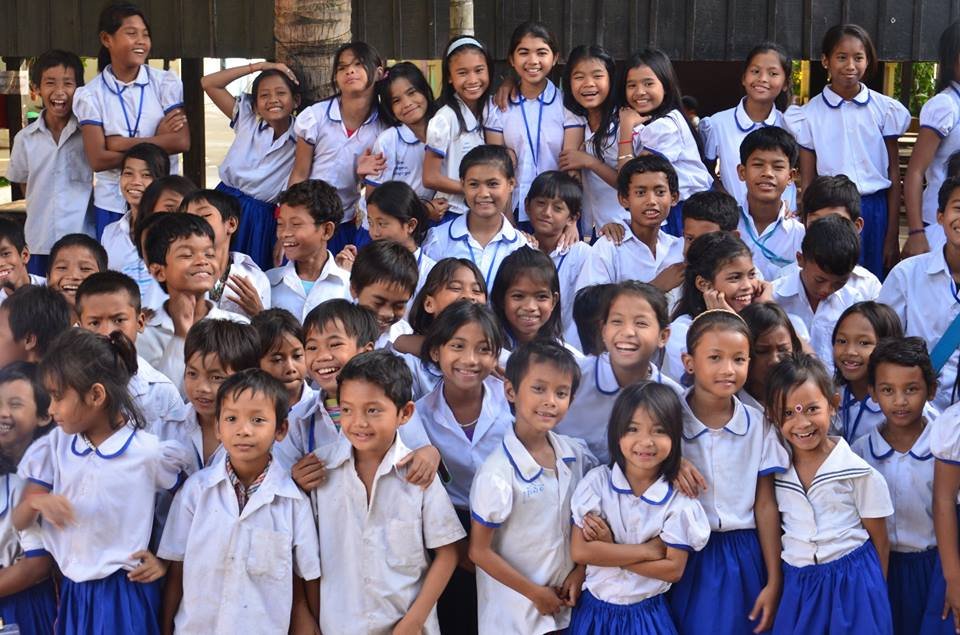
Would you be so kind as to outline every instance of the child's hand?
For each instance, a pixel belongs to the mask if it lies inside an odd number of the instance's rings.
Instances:
[[[924,232],[919,232],[909,236],[903,247],[901,255],[904,259],[915,255],[919,255],[930,251],[930,247]]]
[[[314,453],[309,453],[298,461],[293,467],[290,474],[299,487],[308,493],[316,489],[326,481],[326,472],[325,463],[321,461]]]
[[[758,633],[768,630],[772,627],[779,601],[780,593],[780,589],[773,585],[767,584],[758,595],[749,616],[750,621],[755,621],[759,620],[753,632]]]
[[[142,550],[130,555],[131,558],[140,560],[141,564],[127,574],[128,579],[132,582],[136,582],[145,584],[153,582],[160,579],[166,574],[167,568],[167,563],[157,558],[154,554],[147,550]]]
[[[584,537],[587,542],[597,541],[610,543],[614,543],[612,532],[604,519],[594,513],[590,513],[585,516],[582,530]]]
[[[401,353],[406,353],[419,356],[424,339],[424,335],[409,334],[398,336],[393,345],[394,351]]]
[[[398,466],[408,466],[406,480],[410,483],[416,485],[425,490],[430,486],[436,476],[441,459],[439,451],[433,445],[427,445],[409,453],[398,462]]]
[[[283,63],[261,62],[258,66],[260,71],[275,70],[282,72],[293,82],[298,85],[300,83],[297,77],[291,69]]]
[[[569,607],[574,607],[577,603],[581,593],[582,587],[585,577],[585,566],[579,564],[567,575],[560,589],[559,595],[563,600],[564,604]]]
[[[667,549],[666,545],[659,536],[656,536],[641,545],[650,550],[648,561],[654,561],[666,558]]]
[[[529,598],[533,603],[537,610],[542,615],[552,615],[557,613],[563,608],[565,604],[564,600],[555,588],[547,586],[537,586]]]
[[[535,236],[526,232],[520,230],[516,230],[521,234],[522,234],[529,244],[532,249],[538,249],[539,243]]]
[[[508,110],[509,102],[518,98],[517,87],[512,73],[508,73],[503,79],[501,84],[493,96],[493,101],[500,111],[505,112]]]
[[[567,226],[566,227],[560,237],[557,246],[558,253],[564,253],[571,247],[580,241],[580,236],[579,231],[575,223]]]
[[[901,254],[900,249],[898,232],[894,231],[889,233],[885,240],[883,252],[883,261],[885,269],[890,269],[900,261]]]
[[[435,222],[441,221],[449,208],[449,201],[445,198],[438,197],[425,202],[428,218]]]
[[[74,508],[68,499],[63,496],[50,493],[44,493],[34,495],[29,498],[30,508],[39,513],[43,520],[51,524],[58,529],[63,529],[68,525],[75,524],[76,520]]]
[[[772,283],[765,280],[755,280],[754,287],[754,296],[752,301],[753,303],[766,302],[774,302],[772,287]]]
[[[707,490],[707,482],[697,468],[686,458],[682,458],[679,472],[675,482],[679,490],[685,495],[691,498],[695,498],[699,496],[700,492]]]
[[[650,283],[665,293],[670,291],[683,283],[686,265],[685,262],[678,262],[669,266],[659,273]]]
[[[383,154],[381,153],[374,155],[368,147],[357,159],[357,164],[356,173],[361,179],[368,176],[380,174],[386,166],[386,162]]]
[[[335,257],[335,263],[340,267],[348,271],[351,271],[354,262],[357,254],[357,249],[355,245],[346,245]]]
[[[612,222],[603,226],[599,231],[599,236],[604,236],[618,246],[621,244],[625,235],[625,228],[621,223]]]
[[[196,320],[197,298],[191,294],[185,293],[181,293],[171,298],[167,301],[167,311],[173,323],[175,335],[185,338],[190,328],[192,327]]]
[[[418,635],[422,632],[424,624],[407,614],[394,626],[391,632],[392,635]]]
[[[571,149],[562,150],[559,156],[558,168],[563,171],[578,171],[584,169],[591,169],[594,164],[595,166],[597,159],[583,150]]]
[[[164,134],[169,134],[178,132],[187,125],[187,118],[185,112],[182,108],[175,108],[166,114],[158,125],[156,132],[156,136],[160,136]]]
[[[229,275],[226,284],[229,289],[237,296],[233,299],[247,315],[252,317],[261,312],[264,308],[256,287],[253,284],[248,278],[238,275]]]
[[[707,310],[723,310],[735,313],[735,312],[726,300],[724,294],[715,288],[711,288],[703,292],[703,297]]]
[[[632,131],[637,125],[645,123],[652,118],[648,115],[642,115],[632,108],[630,107],[622,107],[620,110],[620,131],[630,130]]]
[[[953,613],[953,619],[956,633],[960,634],[960,584],[947,582],[945,592],[944,606],[941,619],[945,620],[949,617],[951,612]]]

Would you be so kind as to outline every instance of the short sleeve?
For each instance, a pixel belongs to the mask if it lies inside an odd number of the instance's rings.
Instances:
[[[470,492],[470,505],[471,517],[482,525],[489,527],[499,527],[510,515],[513,502],[513,487],[511,482],[503,477],[490,462],[490,458],[497,457],[495,452],[475,475]]]
[[[634,141],[634,146],[637,153],[647,151],[663,157],[672,163],[679,160],[684,146],[683,132],[673,118],[668,115],[659,118],[639,128],[638,133]]]
[[[311,145],[316,145],[319,136],[318,129],[319,125],[318,120],[318,110],[324,102],[321,102],[308,108],[297,115],[294,125],[294,132],[297,138],[305,141]]]
[[[702,140],[703,144],[704,157],[710,161],[714,161],[718,158],[719,152],[719,144],[718,133],[711,117],[705,117],[700,119],[698,130]]]
[[[183,90],[183,84],[179,77],[174,73],[170,71],[164,71],[162,75],[158,89],[161,105],[165,114],[176,108],[183,107],[184,103]]]
[[[22,481],[38,484],[52,491],[56,473],[51,442],[54,434],[60,434],[58,430],[53,432],[33,442],[26,451],[19,464],[17,474]]]
[[[431,444],[430,440],[427,434],[424,422],[420,413],[415,411],[410,420],[399,428],[399,434],[404,445],[411,450],[416,450]]]
[[[160,441],[159,458],[155,484],[158,489],[170,490],[179,485],[182,475],[186,473],[190,467],[193,458],[188,450],[177,440]]]
[[[253,105],[253,96],[248,93],[241,93],[235,100],[234,108],[230,123],[230,127],[237,133],[250,127],[256,124],[256,116]]]
[[[500,110],[500,108],[489,104],[484,113],[483,126],[485,130],[500,133],[502,133],[504,129],[504,122],[506,113]]]
[[[448,154],[453,136],[452,132],[453,130],[451,117],[449,117],[450,111],[448,107],[444,107],[428,123],[426,139],[426,149],[444,158]]]
[[[812,151],[815,149],[813,138],[806,116],[804,108],[799,106],[794,105],[789,107],[784,114],[784,126],[795,138],[798,144],[805,149]]]
[[[601,466],[590,471],[578,485],[571,498],[571,513],[573,523],[582,528],[584,517],[591,514],[602,515],[602,507],[601,488],[608,485],[610,474],[609,467]]]
[[[871,467],[868,475],[853,480],[853,498],[860,518],[885,518],[892,515],[894,511],[887,483],[880,473]]]
[[[890,307],[898,316],[905,331],[909,332],[910,326],[907,322],[907,313],[906,309],[907,297],[912,270],[911,258],[896,264],[889,273],[883,283],[876,301]]]
[[[564,113],[563,128],[586,128],[587,122],[586,117],[574,113],[568,109],[564,107]]]
[[[612,261],[616,247],[606,237],[602,237],[590,246],[590,252],[585,259],[576,284],[578,290],[592,285],[613,283],[617,282],[615,270]]]
[[[295,574],[303,580],[314,580],[321,577],[321,567],[318,535],[311,503],[305,496],[294,501],[293,520],[294,524],[293,533],[293,569]]]
[[[763,430],[762,450],[758,476],[763,476],[786,472],[790,464],[789,455],[781,443],[773,426],[768,422],[758,410],[751,409],[751,416],[758,416]]]
[[[926,102],[921,109],[919,117],[919,127],[932,129],[941,138],[946,137],[955,127],[960,116],[960,109],[955,99],[945,92],[936,95]]]
[[[391,136],[396,141],[399,132],[397,128],[392,127],[387,129],[379,135],[375,141],[371,151],[373,155],[383,154],[385,162],[383,170],[378,174],[368,176],[364,178],[364,183],[377,186],[388,180],[392,180],[391,178],[394,172],[396,165],[396,157],[394,151],[396,147],[396,143],[390,144],[389,140]]]
[[[600,461],[596,457],[591,451],[587,443],[582,439],[564,435],[564,440],[571,446],[578,458],[581,478],[596,467],[600,465]]]
[[[287,434],[282,440],[274,444],[272,451],[273,456],[284,469],[289,473],[293,466],[306,454],[305,445],[303,442],[304,432],[304,422],[290,423]]]
[[[28,152],[26,147],[27,143],[27,137],[30,133],[29,127],[21,130],[13,139],[13,146],[11,150],[10,159],[7,169],[6,178],[10,181],[16,183],[26,183],[29,177],[29,169]]]
[[[32,557],[48,555],[43,543],[42,530],[39,522],[34,520],[26,529],[17,532],[20,545],[25,557]]]
[[[423,494],[422,518],[424,535],[424,544],[429,549],[433,549],[453,543],[466,537],[466,533],[461,525],[448,494],[437,475]]]
[[[710,535],[710,528],[709,521],[701,505],[697,500],[688,498],[676,492],[670,502],[671,509],[667,512],[660,535],[661,539],[667,546],[688,551],[699,551],[706,545]]]
[[[95,80],[85,86],[77,88],[74,95],[72,107],[80,125],[82,126],[88,124],[103,126],[103,115],[102,108],[97,91],[95,90],[94,85],[102,81],[99,75]]]
[[[929,440],[932,454],[940,461],[960,465],[960,404],[954,404],[948,408],[938,417],[932,421]]]
[[[898,137],[904,134],[909,127],[911,116],[906,107],[898,101],[882,94],[884,105],[880,125],[882,137]]]
[[[188,539],[195,515],[197,499],[199,492],[199,476],[193,476],[176,495],[172,501],[157,552],[157,557],[165,560],[180,561],[184,560]]]

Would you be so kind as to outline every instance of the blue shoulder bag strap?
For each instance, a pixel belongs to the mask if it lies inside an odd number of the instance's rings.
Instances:
[[[930,356],[933,367],[938,374],[960,344],[960,314],[958,314],[949,325],[931,352]]]

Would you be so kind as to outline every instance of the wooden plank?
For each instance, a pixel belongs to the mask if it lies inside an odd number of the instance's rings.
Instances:
[[[21,99],[21,95],[6,95],[6,118],[8,123],[9,135],[9,139],[13,142],[15,136],[23,128],[23,116]],[[6,70],[11,71],[19,70],[24,60],[19,57],[2,57]],[[11,184],[12,199],[16,200],[24,198],[24,194],[21,187],[16,184]]]
[[[200,83],[203,72],[203,60],[199,58],[186,58],[181,60],[181,69],[184,88],[184,106],[188,121],[191,139],[191,146],[189,151],[185,153],[183,163],[185,176],[195,183],[199,188],[204,188],[206,184],[204,95]]]

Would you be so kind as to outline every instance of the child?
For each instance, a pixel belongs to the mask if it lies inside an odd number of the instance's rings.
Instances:
[[[330,241],[340,224],[344,211],[336,190],[324,181],[306,180],[295,184],[280,194],[277,222],[277,239],[282,242],[284,256],[289,260],[285,265],[268,271],[267,276],[271,284],[270,301],[271,308],[284,308],[302,320],[315,306],[326,300],[337,298],[349,298],[349,274],[336,264],[330,250]]]
[[[570,634],[630,632],[642,635],[677,633],[664,595],[682,577],[689,552],[703,550],[710,536],[710,524],[699,502],[678,493],[673,487],[681,462],[681,436],[683,421],[678,397],[671,388],[649,381],[642,381],[625,389],[617,398],[609,419],[607,438],[611,463],[591,470],[579,484],[571,501],[572,520],[571,549],[574,562],[587,565],[582,594],[571,619]]]
[[[684,201],[696,192],[710,189],[712,180],[701,159],[701,147],[698,135],[683,115],[678,81],[669,57],[659,49],[647,49],[632,55],[627,61],[619,95],[619,102],[622,106],[619,127],[618,164],[622,169],[627,161],[642,154],[657,154],[676,168],[678,185],[670,190],[676,196],[672,201],[665,229],[670,235],[679,237],[682,232],[681,210]],[[618,187],[622,204],[625,197],[622,187]]]
[[[801,190],[805,189],[817,174],[847,174],[858,186],[864,223],[861,264],[879,277],[899,259],[899,227],[900,184],[898,138],[909,128],[910,112],[897,100],[870,89],[860,81],[869,77],[876,69],[877,55],[870,37],[862,27],[852,24],[839,24],[828,29],[823,38],[821,60],[830,82],[819,96],[812,98],[806,105],[789,109],[785,115],[786,125],[801,147]]]
[[[216,189],[235,198],[242,208],[234,240],[235,252],[248,255],[259,268],[271,268],[273,264],[273,249],[276,236],[276,201],[293,167],[297,138],[294,132],[294,113],[300,105],[300,86],[296,75],[284,64],[263,61],[226,69],[205,76],[200,80],[204,91],[218,109],[228,118],[236,136],[219,168],[220,183]],[[252,83],[250,92],[234,97],[228,90],[229,84],[254,72],[259,73]]]
[[[10,218],[0,216],[0,306],[16,290],[25,285],[45,285],[47,280],[41,275],[34,274],[27,271],[31,255],[27,246],[22,224]]]
[[[740,212],[739,232],[753,253],[755,263],[765,280],[776,280],[783,268],[793,263],[804,234],[804,226],[800,221],[792,217],[782,198],[784,191],[792,181],[798,156],[798,148],[795,140],[786,130],[773,126],[759,128],[748,134],[740,146],[740,164],[737,168],[740,179],[746,185],[746,204]]]
[[[471,518],[470,558],[478,567],[478,598],[481,633],[549,633],[567,628],[571,607],[576,605],[584,575],[584,567],[575,565],[570,556],[570,498],[585,473],[594,465],[594,460],[578,442],[551,432],[558,421],[563,419],[579,383],[580,371],[573,356],[556,343],[538,341],[518,347],[507,363],[505,390],[516,416],[513,427],[505,432],[502,446],[490,454],[475,475],[470,497]]]
[[[214,232],[214,247],[218,277],[209,295],[219,309],[252,317],[265,308],[270,307],[270,282],[252,257],[241,251],[231,251],[241,220],[242,208],[238,199],[221,191],[209,190],[199,190],[183,198],[180,210],[199,216],[209,223]]]
[[[39,363],[46,353],[51,343],[58,335],[71,327],[71,310],[67,302],[59,292],[44,286],[26,285],[13,293],[0,307],[0,369],[13,361],[25,361]]]
[[[573,303],[573,318],[576,329],[567,329],[565,337],[568,341],[585,355],[590,356],[600,355],[604,350],[599,334],[603,321],[603,314],[606,310],[612,296],[620,285],[616,284],[604,284],[585,287],[578,291]]]
[[[303,110],[298,116],[294,126],[297,143],[294,165],[289,180],[290,187],[308,179],[325,181],[334,189],[342,211],[334,226],[336,230],[330,238],[330,252],[337,253],[347,244],[362,246],[368,239],[366,232],[355,220],[356,209],[360,198],[360,184],[355,168],[357,158],[370,149],[385,127],[379,116],[379,110],[375,93],[375,83],[381,79],[385,63],[373,47],[363,42],[350,42],[339,47],[334,53],[332,67],[334,73],[331,83],[334,95]],[[278,239],[284,240],[283,234],[278,234]]]
[[[21,531],[41,518],[43,548],[48,551],[63,573],[56,629],[62,633],[88,633],[96,631],[158,633],[161,581],[167,567],[146,549],[152,529],[155,493],[176,487],[189,460],[185,449],[176,442],[164,442],[142,430],[143,420],[126,388],[136,367],[136,353],[132,343],[119,332],[107,338],[80,329],[70,329],[58,337],[41,364],[40,373],[51,398],[49,413],[58,426],[40,443],[33,445],[20,464],[18,476],[30,480],[11,518],[15,527]]]
[[[740,215],[740,211],[737,201],[731,195],[719,190],[709,190],[695,193],[685,202],[682,213],[684,248],[685,257],[693,242],[702,235],[715,232],[730,232],[737,233]]]
[[[868,372],[870,389],[883,411],[885,421],[855,442],[851,448],[885,477],[894,505],[894,514],[886,519],[891,542],[890,562],[887,580],[895,634],[919,633],[935,567],[938,561],[932,515],[934,464],[930,450],[930,435],[933,419],[926,416],[928,400],[935,394],[936,377],[922,338],[883,339],[871,355]]]
[[[170,172],[179,172],[178,154],[190,150],[190,134],[183,108],[183,85],[174,72],[155,69],[146,64],[151,46],[150,28],[142,11],[133,4],[124,3],[108,5],[100,13],[98,28],[101,46],[98,64],[100,72],[90,83],[77,89],[75,96],[75,112],[82,128],[86,156],[96,175],[94,192],[97,238],[101,237],[107,224],[120,219],[126,208],[118,186],[123,153],[141,142],[154,143],[170,156]]]
[[[317,620],[314,610],[318,583],[303,583],[320,577],[319,547],[310,504],[282,467],[271,459],[271,447],[285,435],[288,391],[278,381],[260,369],[247,369],[228,378],[216,393],[216,432],[225,450],[225,459],[191,476],[174,500],[157,554],[171,563],[163,602],[163,628],[167,631],[192,632],[287,631],[292,621],[303,625]]]
[[[840,632],[893,634],[891,611],[884,581],[890,547],[885,521],[894,511],[884,477],[851,450],[844,439],[828,436],[831,418],[835,411],[836,395],[826,367],[811,356],[795,352],[775,366],[768,381],[766,411],[791,449],[791,464],[785,474],[774,476],[777,504],[782,516],[783,589],[772,632],[776,635],[783,633]]]
[[[87,206],[93,185],[93,173],[82,151],[83,143],[80,125],[73,111],[73,99],[76,89],[84,83],[82,61],[73,53],[51,49],[37,57],[30,66],[30,86],[32,93],[39,95],[43,108],[39,117],[14,137],[6,178],[13,183],[25,184],[27,214],[24,229],[33,259],[30,265],[31,273],[42,275],[47,269],[46,256],[57,238],[66,234],[82,232],[92,234],[94,228],[87,221]]]
[[[410,419],[414,411],[410,388],[411,375],[402,361],[384,350],[360,354],[345,365],[339,379],[338,397],[342,407],[343,436],[335,443],[317,451],[328,467],[327,483],[311,493],[320,534],[320,555],[325,572],[321,579],[319,627],[326,633],[367,632],[439,632],[435,606],[457,564],[457,551],[455,545],[465,534],[435,472],[426,487],[414,486],[404,476],[404,459],[409,452],[397,430]],[[370,593],[372,581],[376,581],[376,593]]]
[[[410,325],[403,318],[407,306],[417,287],[418,273],[416,260],[408,248],[393,240],[381,240],[369,244],[360,249],[350,274],[350,292],[355,302],[371,310],[376,314],[380,333],[376,347],[381,348],[394,341],[399,335],[412,333]]]
[[[424,247],[425,253],[435,260],[445,257],[469,258],[483,272],[486,285],[490,288],[503,258],[526,244],[527,240],[507,219],[512,203],[512,195],[515,184],[513,161],[503,146],[484,145],[475,147],[461,159],[460,174],[467,211],[446,225],[434,227],[428,234]]]
[[[472,36],[454,37],[447,45],[442,63],[442,89],[439,101],[440,108],[428,124],[422,178],[424,186],[441,194],[436,198],[447,198],[448,206],[443,214],[443,206],[434,208],[431,221],[435,223],[447,222],[466,212],[468,207],[464,199],[461,164],[465,156],[476,147],[484,143],[484,120],[488,114],[491,84],[490,75],[494,67],[493,60],[483,45]]]
[[[761,411],[742,403],[736,396],[746,383],[751,345],[750,331],[740,316],[725,310],[714,310],[699,314],[686,333],[687,345],[682,357],[685,372],[694,382],[681,401],[683,412],[683,455],[705,479],[706,488],[698,488],[699,500],[710,520],[711,538],[702,552],[690,555],[682,578],[669,591],[671,609],[680,633],[716,632],[727,633],[765,632],[772,626],[782,584],[779,554],[781,549],[779,521],[772,474],[785,472],[790,459]]]
[[[199,190],[189,179],[179,175],[169,175],[155,180],[144,190],[139,209],[137,223],[132,232],[133,236],[139,234],[137,227],[142,225],[145,220],[154,213],[174,212],[179,209],[182,201],[185,197]]]
[[[313,401],[315,391],[305,384],[306,366],[304,348],[304,333],[299,321],[288,312],[282,309],[269,309],[256,315],[250,323],[257,332],[260,348],[259,367],[283,384],[287,392],[287,399],[291,411],[302,405]]]
[[[765,410],[766,387],[770,372],[777,363],[792,353],[803,351],[803,345],[795,330],[790,318],[780,306],[773,302],[756,302],[744,308],[740,313],[751,333],[751,356],[747,380],[737,396],[744,404],[749,405],[761,411]]]
[[[629,227],[622,244],[618,245],[606,235],[595,242],[578,279],[578,288],[596,284],[615,283],[630,279],[648,282],[664,292],[668,292],[681,284],[683,279],[683,240],[661,230],[661,225],[679,198],[677,173],[667,159],[656,155],[646,155],[632,159],[621,168],[618,177],[618,199],[621,206],[629,211],[630,217]]]
[[[560,303],[559,280],[556,270],[547,255],[535,249],[524,247],[507,257],[497,275],[490,298],[490,303],[505,335],[505,355],[500,356],[503,366],[511,350],[536,339],[563,344]]]
[[[49,266],[47,273],[47,286],[60,292],[70,305],[73,314],[72,323],[76,323],[79,319],[75,304],[78,287],[86,278],[95,273],[106,271],[108,267],[108,255],[100,243],[86,234],[67,234],[56,241],[50,249]]]

